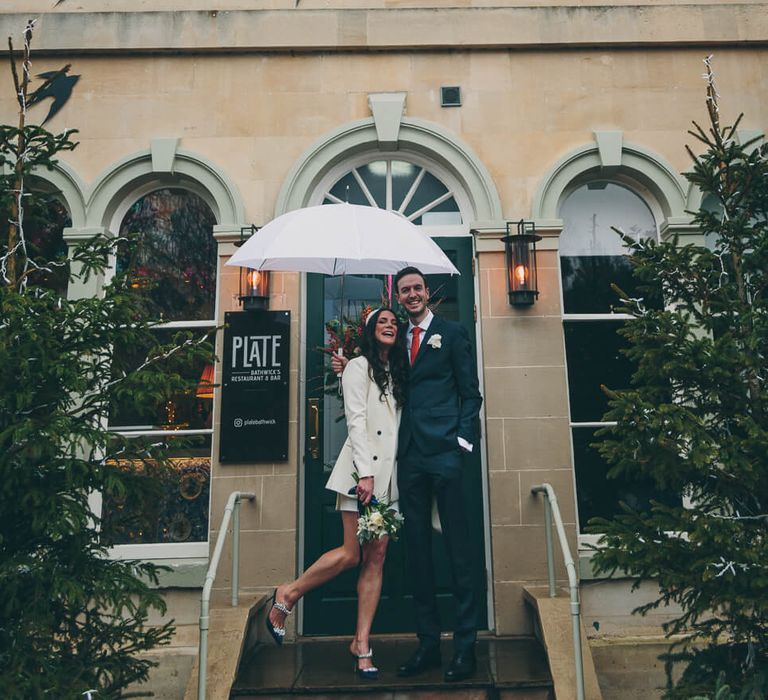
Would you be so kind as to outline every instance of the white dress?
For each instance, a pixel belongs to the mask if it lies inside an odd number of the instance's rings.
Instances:
[[[379,386],[369,377],[369,364],[366,358],[358,357],[351,360],[344,369],[342,386],[348,435],[325,487],[337,493],[337,510],[357,510],[357,499],[347,494],[356,485],[352,475],[355,471],[360,478],[374,476],[374,494],[378,500],[394,504],[398,498],[395,467],[400,412],[392,395],[388,392],[382,398]]]

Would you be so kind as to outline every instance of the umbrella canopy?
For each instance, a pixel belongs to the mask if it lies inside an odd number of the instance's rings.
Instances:
[[[310,207],[292,211],[278,217],[263,227],[238,250],[226,264],[256,269],[323,273],[329,275],[354,274],[393,274],[407,266],[415,266],[425,274],[460,274],[436,243],[417,226],[398,214],[378,208],[341,203]]]

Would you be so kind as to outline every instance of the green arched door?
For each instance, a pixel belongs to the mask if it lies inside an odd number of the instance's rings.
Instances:
[[[327,356],[317,349],[326,344],[325,322],[340,315],[341,279],[309,274],[307,280],[306,409],[307,420],[306,449],[304,456],[304,568],[308,567],[321,553],[340,544],[342,536],[340,517],[335,511],[335,497],[323,487],[347,433],[341,404],[337,396],[324,390],[324,362]],[[470,236],[434,238],[461,272],[461,277],[442,275],[426,278],[434,300],[440,301],[437,313],[464,324],[474,344],[475,336],[475,307],[472,265],[472,240]],[[356,571],[349,571],[308,595],[304,600],[303,633],[307,635],[345,635],[353,633],[356,613]],[[407,563],[401,541],[390,544],[385,570],[382,598],[374,624],[373,633],[413,632],[413,614]],[[480,445],[464,460],[464,481],[477,574],[477,589],[480,608],[478,623],[480,630],[487,627],[485,547]],[[386,277],[347,276],[344,281],[344,316],[355,318],[366,304],[379,305],[387,287]],[[433,542],[442,621],[445,629],[453,629],[453,608],[449,575],[441,535],[435,533]]]

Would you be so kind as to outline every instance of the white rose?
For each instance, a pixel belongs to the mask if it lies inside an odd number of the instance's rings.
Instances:
[[[381,528],[384,524],[384,519],[382,514],[378,511],[373,511],[369,517],[369,523],[372,528]]]

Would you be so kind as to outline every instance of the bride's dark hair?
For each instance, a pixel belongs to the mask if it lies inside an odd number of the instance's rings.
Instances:
[[[398,406],[402,406],[405,402],[409,367],[408,364],[405,337],[406,327],[397,318],[397,335],[395,344],[390,349],[388,357],[389,373],[379,355],[379,351],[375,337],[375,330],[379,315],[385,311],[395,314],[389,307],[382,307],[372,312],[369,316],[363,330],[360,345],[361,353],[369,362],[369,376],[377,385],[381,392],[381,399],[388,390],[394,397]]]

